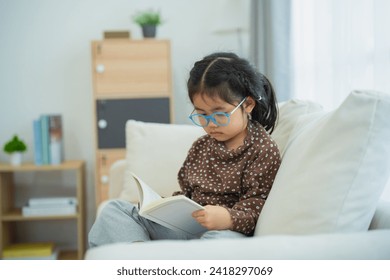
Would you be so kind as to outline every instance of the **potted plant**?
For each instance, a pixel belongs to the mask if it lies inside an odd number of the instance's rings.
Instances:
[[[16,166],[21,164],[22,160],[22,153],[26,151],[27,147],[25,143],[15,135],[11,140],[6,143],[5,144],[3,148],[4,152],[10,155],[10,161],[11,165],[15,165]]]
[[[139,25],[141,26],[144,39],[145,38],[154,38],[156,35],[156,29],[158,25],[162,24],[162,21],[160,16],[160,12],[151,10],[150,10],[139,12],[133,16],[133,21]]]

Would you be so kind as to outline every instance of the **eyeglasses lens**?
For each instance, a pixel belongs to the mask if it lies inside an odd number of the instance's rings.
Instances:
[[[207,126],[208,122],[208,118],[209,119],[214,123],[219,126],[224,126],[228,125],[229,121],[229,116],[223,113],[214,113],[214,114],[209,117],[209,116],[198,115],[192,119],[196,124],[203,127]]]
[[[220,126],[226,126],[229,122],[229,116],[225,114],[221,113],[215,113],[214,115],[214,119],[215,119],[217,123],[216,124]]]

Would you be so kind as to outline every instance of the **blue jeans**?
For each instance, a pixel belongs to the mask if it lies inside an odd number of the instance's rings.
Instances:
[[[181,232],[174,231],[142,217],[138,213],[138,209],[136,206],[129,202],[121,200],[112,200],[102,210],[101,214],[97,218],[89,233],[88,239],[90,247],[94,247],[117,242],[125,242],[129,243],[143,241],[158,240],[162,240],[166,239],[173,240],[207,239],[220,238],[242,238],[246,237],[245,235],[240,233],[229,230],[213,230],[205,232],[202,236],[199,237]]]

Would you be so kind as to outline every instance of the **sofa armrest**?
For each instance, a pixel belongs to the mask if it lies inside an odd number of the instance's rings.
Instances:
[[[112,164],[109,173],[109,179],[110,177],[109,186],[109,199],[119,198],[122,191],[123,191],[124,185],[124,181],[126,165],[126,159],[122,159],[117,161]]]
[[[390,201],[381,200],[379,202],[373,218],[370,225],[370,230],[381,229],[390,229]]]

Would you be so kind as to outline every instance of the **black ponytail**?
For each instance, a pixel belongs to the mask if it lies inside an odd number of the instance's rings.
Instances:
[[[257,74],[261,77],[261,86],[259,90],[252,93],[248,96],[252,96],[256,101],[256,105],[252,112],[252,118],[262,124],[265,129],[271,133],[272,133],[275,127],[278,115],[278,109],[276,95],[272,85],[266,76],[260,73]],[[254,98],[259,97],[256,99]]]

